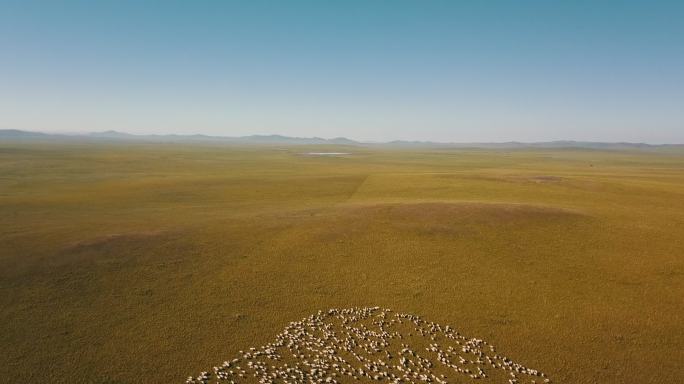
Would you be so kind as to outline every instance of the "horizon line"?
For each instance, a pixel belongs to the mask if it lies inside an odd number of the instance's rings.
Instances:
[[[450,145],[487,144],[534,144],[557,143],[580,143],[603,144],[643,145],[654,146],[679,146],[684,145],[684,143],[645,142],[643,141],[609,141],[574,139],[555,139],[528,141],[512,140],[490,141],[447,141],[398,139],[394,139],[382,141],[370,140],[361,140],[350,138],[346,136],[327,137],[315,136],[293,136],[276,133],[254,133],[240,136],[216,135],[201,133],[133,133],[117,130],[91,131],[50,131],[30,130],[11,128],[0,128],[0,132],[7,131],[35,134],[63,136],[71,137],[86,136],[106,138],[102,136],[108,134],[143,138],[148,137],[156,137],[161,138],[165,137],[190,138],[200,136],[200,137],[220,139],[243,139],[253,137],[259,137],[263,138],[274,137],[279,137],[287,139],[314,140],[332,141],[337,140],[344,140],[360,144],[381,144],[404,143]]]

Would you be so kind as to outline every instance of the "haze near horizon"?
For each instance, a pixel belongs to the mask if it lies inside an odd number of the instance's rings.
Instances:
[[[535,1],[458,4],[446,1],[350,2],[177,2],[125,1],[113,3],[9,1],[0,5],[0,127],[45,132],[80,132],[114,130],[138,134],[200,134],[227,136],[274,134],[302,137],[346,137],[363,141],[418,140],[448,142],[478,142],[574,140],[615,142],[684,143],[684,4],[672,1],[541,2]]]

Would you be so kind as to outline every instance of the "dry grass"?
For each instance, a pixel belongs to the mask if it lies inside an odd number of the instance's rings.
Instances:
[[[313,147],[281,151],[266,148],[156,145],[24,145],[4,143],[0,145],[0,353],[0,376],[7,382],[102,383],[178,382],[248,347],[268,342],[289,322],[321,309],[376,305],[419,314],[495,344],[515,360],[545,371],[559,383],[684,382],[684,258],[684,154],[671,152],[525,151],[389,151],[336,148],[352,157],[299,157],[300,152],[331,151]]]

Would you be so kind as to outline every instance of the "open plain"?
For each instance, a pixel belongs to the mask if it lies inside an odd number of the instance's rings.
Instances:
[[[0,142],[0,378],[6,383],[179,383],[245,350],[271,342],[291,322],[328,308],[378,307],[416,314],[493,344],[517,362],[544,372],[557,383],[684,383],[684,151],[673,149],[610,151],[569,149],[503,150],[431,148],[396,149],[368,146],[239,146],[203,144]],[[302,153],[339,153],[343,156],[307,156]],[[474,382],[470,376],[457,376],[451,382]]]

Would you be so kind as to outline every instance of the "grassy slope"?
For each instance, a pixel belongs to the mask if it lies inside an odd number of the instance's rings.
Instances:
[[[322,308],[377,304],[456,326],[465,334],[486,339],[515,360],[549,373],[558,383],[684,382],[684,153],[569,151],[360,151],[347,158],[299,157],[300,148],[287,151],[265,148],[157,145],[114,146],[0,144],[0,379],[7,382],[104,383],[177,382],[234,354],[237,350],[269,341],[285,324]]]

